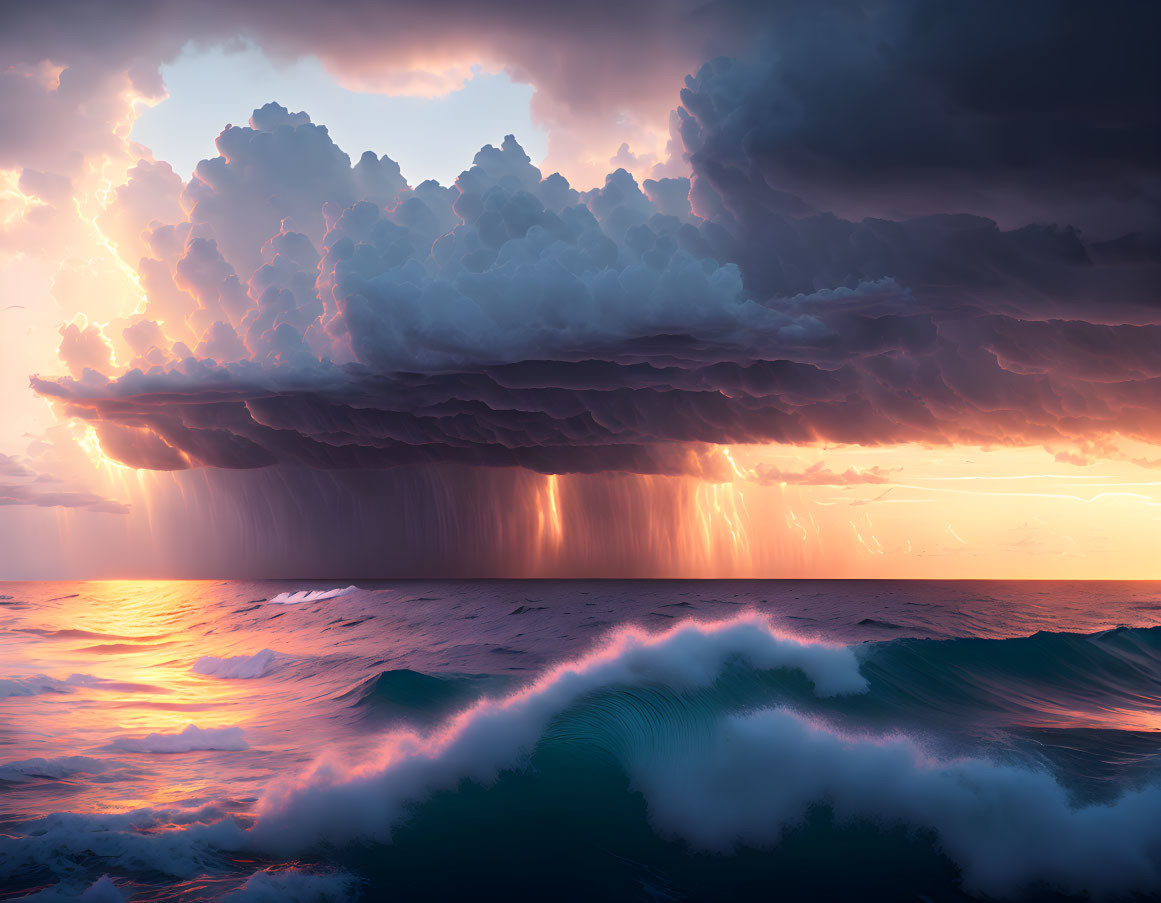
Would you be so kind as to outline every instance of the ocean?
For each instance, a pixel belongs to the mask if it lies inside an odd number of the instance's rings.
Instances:
[[[777,900],[1155,899],[1161,891],[1161,582],[813,581],[230,581],[0,583],[0,898],[85,901],[566,900]]]

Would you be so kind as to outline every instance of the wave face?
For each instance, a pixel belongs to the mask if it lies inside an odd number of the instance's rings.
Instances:
[[[571,585],[567,619],[549,593],[520,588],[520,605],[478,598],[498,588],[467,584],[404,594],[395,587],[352,591],[338,610],[326,604],[272,612],[244,588],[204,630],[239,634],[217,659],[245,663],[247,649],[279,648],[279,667],[241,681],[189,677],[204,647],[180,656],[168,645],[144,683],[128,684],[115,672],[52,694],[11,698],[10,707],[103,703],[110,684],[153,688],[140,698],[163,708],[188,684],[224,704],[198,709],[202,725],[68,750],[74,757],[28,754],[0,768],[12,808],[40,793],[60,800],[144,799],[136,808],[83,805],[6,817],[0,841],[0,888],[44,888],[44,899],[70,899],[97,886],[153,899],[382,899],[629,900],[790,899],[1146,899],[1161,895],[1161,626],[1144,614],[1135,625],[1088,631],[1035,631],[1025,636],[881,636],[885,621],[917,633],[902,609],[884,612],[851,605],[841,628],[806,633],[788,612],[725,598],[658,602],[628,625],[610,626],[590,584]],[[150,786],[181,779],[181,796],[161,797]],[[674,595],[673,585],[632,589]]]
[[[238,656],[223,658],[210,656],[202,657],[196,661],[191,670],[202,675],[227,679],[253,679],[265,676],[275,664],[277,654],[271,650],[265,649],[250,656]]]

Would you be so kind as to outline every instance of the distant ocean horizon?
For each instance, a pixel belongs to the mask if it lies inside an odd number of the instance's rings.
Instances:
[[[1142,899],[1158,891],[1161,856],[1161,581],[485,579],[341,580],[0,581],[0,898],[105,901],[472,899],[537,900],[876,899]]]

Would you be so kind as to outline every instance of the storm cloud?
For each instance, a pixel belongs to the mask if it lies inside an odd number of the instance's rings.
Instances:
[[[687,79],[676,121],[693,177],[638,181],[619,169],[599,188],[579,193],[558,173],[544,178],[512,136],[481,150],[453,186],[410,185],[389,157],[367,152],[355,164],[307,114],[270,104],[218,137],[219,158],[203,161],[182,193],[185,222],[137,221],[149,305],[119,328],[132,353],[131,370],[109,373],[101,337],[74,326],[65,336],[72,378],[33,378],[34,389],[95,424],[107,454],[137,468],[259,468],[279,463],[341,469],[433,464],[512,466],[548,473],[706,473],[708,444],[942,444],[1082,446],[1128,438],[1161,443],[1161,271],[1157,256],[1156,81],[1140,35],[1153,15],[1143,4],[1114,4],[1091,47],[1080,46],[1091,21],[1080,7],[990,6],[991,19],[960,3],[933,22],[922,4],[898,2],[773,15],[763,48],[750,58],[718,58]],[[130,232],[148,180],[173,193],[168,175],[144,165],[132,173],[117,223]],[[999,52],[982,29],[986,19],[1002,38]]]
[[[831,212],[850,218],[877,216],[896,220],[923,214],[961,212],[991,217],[1009,227],[1031,222],[1070,224],[1101,240],[1143,230],[1156,239],[1161,191],[1161,126],[1156,115],[1161,69],[1153,38],[1161,26],[1157,5],[1124,0],[1103,4],[954,0],[936,5],[915,0],[884,3],[819,4],[777,11],[763,50],[750,59],[719,59],[706,64],[682,91],[681,134],[697,171],[737,215],[751,219],[757,209],[787,213]]]

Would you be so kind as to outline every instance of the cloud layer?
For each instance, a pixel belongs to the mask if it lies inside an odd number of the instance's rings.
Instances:
[[[711,474],[721,463],[705,447],[733,443],[904,443],[1108,447],[1120,437],[1161,443],[1161,266],[1158,262],[1157,81],[1147,38],[1157,14],[1144,4],[1115,4],[1098,16],[1079,7],[949,4],[934,18],[927,4],[901,1],[755,11],[655,3],[628,12],[624,29],[570,31],[559,73],[547,74],[537,34],[561,31],[573,14],[511,4],[502,13],[520,22],[518,48],[489,28],[479,40],[575,110],[648,94],[631,77],[655,55],[683,59],[699,21],[710,35],[729,36],[758,16],[764,36],[751,56],[714,59],[686,80],[675,122],[674,157],[688,159],[693,177],[638,180],[620,168],[593,191],[578,192],[559,173],[543,177],[513,137],[482,149],[452,187],[409,183],[391,158],[368,152],[354,162],[309,115],[268,103],[243,127],[228,127],[186,186],[163,164],[142,160],[112,194],[101,224],[142,258],[136,268],[146,301],[133,315],[99,326],[81,317],[61,329],[60,356],[71,377],[34,377],[35,390],[93,424],[105,454],[132,467],[254,469],[283,463],[327,470],[440,464],[517,467],[548,473]],[[360,68],[365,40],[292,4],[268,22],[235,10],[201,18],[177,11],[167,36],[261,35],[270,48],[301,52],[311,23],[320,27],[312,48],[325,56],[345,36],[351,74]],[[29,66],[57,51],[80,55],[91,39],[48,29],[26,10],[13,21]],[[617,66],[570,81],[575,49],[600,42]],[[52,94],[74,87],[75,73],[30,68],[18,77]],[[450,4],[453,24],[432,53],[469,38],[479,12]],[[64,190],[55,176],[25,172],[26,190],[48,198]],[[119,33],[104,59],[130,59],[130,40]],[[848,475],[815,474],[802,482],[850,482]],[[137,36],[160,26],[144,20],[127,23]],[[145,65],[133,89],[153,90]]]
[[[389,159],[366,154],[355,166],[308,117],[271,105],[218,139],[222,157],[204,162],[184,192],[187,222],[148,225],[142,236],[157,255],[140,263],[150,288],[147,309],[119,326],[133,369],[116,376],[106,364],[114,347],[92,326],[66,329],[60,353],[76,378],[33,380],[36,390],[96,424],[105,453],[136,468],[179,469],[192,465],[250,469],[285,461],[327,469],[439,462],[525,467],[551,473],[615,470],[643,473],[700,472],[700,442],[1061,444],[1105,441],[1116,435],[1161,441],[1161,318],[1152,289],[1157,265],[1095,245],[1068,227],[1031,225],[1004,232],[991,220],[964,214],[853,222],[826,213],[797,218],[764,208],[733,214],[715,188],[723,213],[702,218],[674,203],[690,191],[684,179],[639,184],[621,169],[600,189],[580,195],[558,174],[542,179],[513,138],[483,151],[450,189],[429,182],[409,189]],[[711,177],[697,169],[693,193]]]

